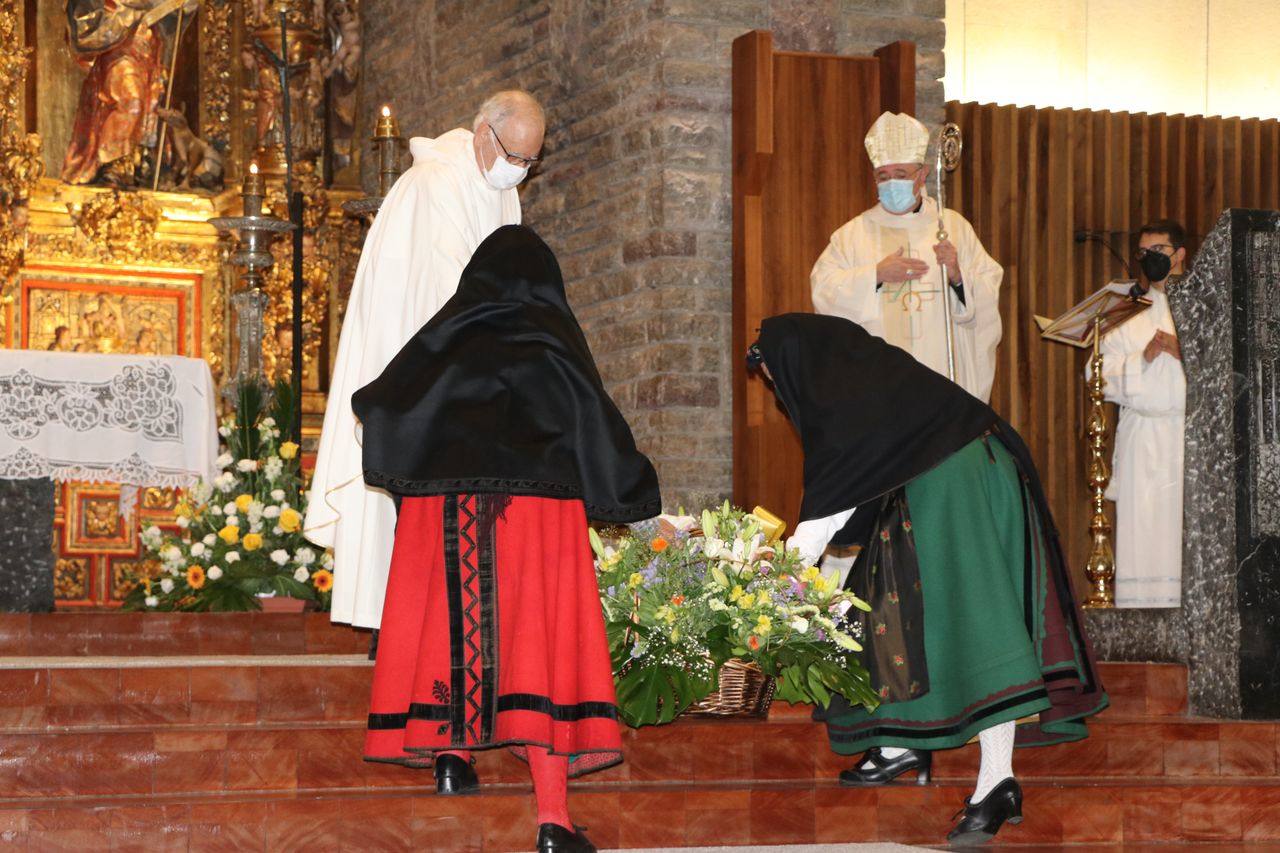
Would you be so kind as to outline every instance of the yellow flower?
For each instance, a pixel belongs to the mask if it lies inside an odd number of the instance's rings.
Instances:
[[[756,603],[756,595],[749,593],[742,596],[739,600],[739,605],[745,609],[750,609],[754,607]]]
[[[800,580],[807,582],[813,582],[822,576],[820,570],[816,567],[811,566],[801,573]]]
[[[249,533],[244,536],[243,545],[246,551],[254,551],[262,547],[263,541],[261,534],[255,533]]]
[[[246,494],[242,494],[234,499],[235,507],[242,513],[247,513],[253,501],[253,496]]]
[[[219,531],[218,535],[227,545],[235,545],[239,540],[239,530],[238,526],[232,525],[226,525]]]
[[[199,589],[204,586],[206,577],[204,569],[197,565],[192,565],[187,569],[186,578],[188,585],[193,589]]]
[[[826,577],[821,575],[816,579],[814,580],[812,585],[815,591],[819,593],[826,593],[831,587],[831,581]]]
[[[299,449],[299,445],[291,441],[286,441],[281,444],[279,448],[279,456],[287,460],[295,458]]]
[[[744,596],[744,591],[741,585],[734,585],[729,596],[731,602],[737,602]]]
[[[768,635],[771,631],[771,620],[769,616],[765,615],[759,615],[755,629],[755,633],[762,635]]]
[[[194,514],[193,508],[186,500],[178,501],[175,511],[176,516],[180,518],[191,518]]]
[[[331,590],[333,585],[333,577],[332,573],[325,569],[321,569],[312,574],[312,582],[316,589],[321,592],[327,592]]]
[[[292,533],[297,531],[301,528],[302,517],[299,512],[291,508],[286,508],[281,513],[279,519],[280,527],[286,532]]]
[[[640,573],[636,572],[631,574],[628,580],[628,584],[630,588],[634,589],[643,583],[643,577]]]

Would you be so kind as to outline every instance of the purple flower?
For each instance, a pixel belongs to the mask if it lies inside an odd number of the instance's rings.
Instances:
[[[611,586],[606,589],[606,593],[609,597],[613,597],[616,593],[616,586]]]
[[[816,630],[815,635],[816,639],[820,642],[825,642],[827,635],[823,629],[820,628]]]

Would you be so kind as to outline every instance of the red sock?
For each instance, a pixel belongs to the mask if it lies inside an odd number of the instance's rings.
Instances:
[[[442,751],[437,753],[437,756],[450,755],[455,756],[470,763],[472,755],[470,750],[449,750],[447,751]]]
[[[527,750],[529,767],[532,778],[539,824],[552,823],[573,830],[567,807],[567,783],[568,757],[561,755],[551,755],[544,747],[528,746]]]

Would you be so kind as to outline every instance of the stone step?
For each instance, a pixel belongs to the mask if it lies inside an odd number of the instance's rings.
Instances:
[[[67,797],[113,795],[218,794],[249,790],[343,789],[353,791],[431,786],[430,772],[362,760],[365,731],[362,721],[340,723],[296,723],[232,726],[189,725],[135,726],[110,731],[92,730],[0,734],[0,792],[9,797]],[[1106,713],[1091,728],[1091,737],[1078,743],[1016,751],[1015,769],[1025,779],[1158,778],[1173,780],[1280,779],[1280,724],[1186,720],[1178,722],[1133,721]],[[831,753],[824,728],[803,718],[752,722],[683,720],[668,726],[623,731],[625,762],[591,777],[597,783],[810,781],[833,780],[857,758]],[[961,749],[936,753],[934,773],[939,779],[966,781],[976,778],[980,751],[972,743]],[[479,768],[486,783],[520,783],[527,777],[525,766],[503,749],[479,755]]]
[[[218,725],[284,722],[364,721],[367,717],[372,665],[365,655],[295,655],[144,657],[0,658],[0,731],[36,731],[59,728],[106,730],[122,727],[198,724]]]
[[[331,623],[326,613],[189,613],[81,612],[75,613],[0,614],[0,657],[95,656],[174,656],[256,654],[367,654],[371,632]]]
[[[344,850],[520,851],[531,849],[535,826],[534,802],[527,784],[494,785],[471,797],[443,797],[415,791],[365,792],[254,792],[232,795],[85,798],[77,801],[0,801],[0,837],[12,848],[76,850],[306,850],[310,853]],[[601,848],[715,845],[887,842],[941,845],[955,813],[971,790],[969,785],[948,784],[858,789],[811,782],[694,782],[575,784],[570,789],[570,810]],[[1261,782],[1054,780],[1025,782],[1024,823],[1002,829],[998,844],[1140,844],[1206,841],[1274,845],[1280,842],[1280,785]]]
[[[282,722],[364,721],[367,713],[372,665],[364,654],[328,655],[284,655],[124,657],[0,658],[0,731],[42,731],[49,728],[86,727],[104,728],[167,724],[248,724]],[[1102,664],[1102,677],[1112,699],[1111,714],[1128,717],[1177,719],[1186,712],[1186,670],[1181,666],[1146,664]],[[808,716],[809,708],[788,710],[778,703],[772,714]]]

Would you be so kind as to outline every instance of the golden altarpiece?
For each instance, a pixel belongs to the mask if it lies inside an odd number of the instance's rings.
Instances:
[[[293,177],[304,193],[304,438],[314,444],[322,417],[328,369],[362,236],[362,222],[342,214],[341,204],[357,196],[360,170],[359,0],[0,0],[0,347],[203,357],[219,381],[229,372],[234,344],[228,297],[240,284],[228,261],[234,244],[207,223],[214,217],[240,214],[239,182],[253,162],[267,179],[267,200],[273,214],[287,219],[283,185],[286,147],[281,75],[271,56],[288,58]],[[173,492],[146,490],[133,520],[120,513],[119,490],[100,484],[60,484],[55,525],[57,607],[111,607],[127,593],[127,576],[140,560],[139,528],[172,522]],[[290,241],[275,246],[277,262],[267,275],[263,362],[269,376],[289,376],[292,341]]]

